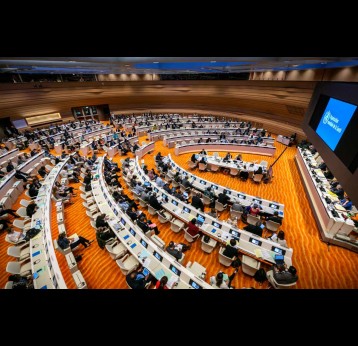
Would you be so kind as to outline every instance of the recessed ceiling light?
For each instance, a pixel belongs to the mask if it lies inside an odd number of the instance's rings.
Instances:
[[[160,62],[154,61],[156,62],[152,62],[156,64]]]
[[[216,61],[209,61],[212,63],[216,63]]]
[[[291,66],[296,67],[299,65],[296,64]]]
[[[126,64],[125,67],[129,67],[131,65]]]
[[[77,61],[68,61],[71,63],[75,63]]]

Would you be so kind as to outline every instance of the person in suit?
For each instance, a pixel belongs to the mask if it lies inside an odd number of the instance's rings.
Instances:
[[[161,210],[162,208],[162,207],[156,196],[156,193],[155,193],[151,195],[149,199],[149,205],[153,207],[156,210]]]
[[[109,228],[109,225],[107,221],[108,218],[107,218],[106,214],[102,214],[100,215],[96,218],[96,222],[95,223],[97,228]]]
[[[266,220],[269,220],[280,224],[281,226],[282,224],[282,218],[278,216],[278,211],[274,211],[274,215],[272,216],[267,217]]]
[[[229,161],[232,157],[229,151],[224,158],[223,161]]]
[[[196,157],[196,154],[192,154],[191,159],[192,162],[195,163],[198,161]]]
[[[220,193],[218,197],[218,202],[223,203],[221,204],[225,205],[230,201],[230,197],[228,196],[226,191],[223,191],[223,193]]]
[[[207,155],[207,153],[205,149],[202,149],[200,153],[198,154],[203,155]]]
[[[132,272],[126,275],[126,281],[129,287],[133,289],[145,289],[147,284],[151,281],[151,276],[149,272],[146,276],[143,272],[143,267],[138,268]]]
[[[225,250],[223,251],[223,255],[227,257],[232,258],[239,255],[239,251],[238,250],[235,246],[236,246],[236,240],[231,238],[230,243],[225,246]]]
[[[236,156],[235,160],[242,161],[242,156],[240,153]]]
[[[192,199],[191,205],[196,208],[202,210],[200,211],[204,211],[204,205],[201,199],[198,194],[197,194],[193,196]]]
[[[65,249],[69,247],[72,249],[76,248],[79,244],[82,244],[86,249],[93,241],[92,239],[91,241],[81,236],[79,236],[77,241],[76,241],[72,238],[67,238],[65,233],[60,233],[58,239],[58,244],[60,248],[64,250]]]
[[[189,181],[188,175],[186,175],[182,181],[182,185],[187,189],[189,188],[193,188],[193,186]]]
[[[137,220],[137,223],[138,227],[142,229],[144,233],[146,233],[152,230],[154,230],[155,234],[157,235],[161,234],[160,233],[157,227],[157,226],[150,221],[146,219],[146,216],[142,213]]]
[[[167,245],[166,251],[179,261],[182,257],[184,252],[185,252],[191,248],[191,246],[183,243],[176,244],[175,242],[171,241],[170,242],[168,246]]]
[[[245,230],[261,237],[262,237],[263,229],[259,226],[261,226],[261,221],[256,221],[258,222],[254,225],[248,224],[250,225],[245,226],[244,229]]]
[[[280,265],[282,264],[274,264],[266,274],[267,276],[268,281],[274,286],[274,284],[272,278],[279,284],[290,284],[298,281],[297,271],[295,267],[291,265],[287,270],[287,268],[286,264]]]
[[[336,187],[331,189],[332,192],[335,193],[340,200],[344,198],[344,191],[341,185],[339,183]]]
[[[261,166],[260,165],[256,171],[254,171],[254,174],[263,174],[263,171]]]

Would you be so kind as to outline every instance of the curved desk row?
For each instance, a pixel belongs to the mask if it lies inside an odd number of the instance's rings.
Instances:
[[[57,142],[59,141],[64,132],[60,130],[60,132],[53,135],[44,136],[30,143],[29,142],[29,147],[32,151],[32,149],[38,149],[40,146],[38,141],[43,140],[49,144],[48,139],[52,138]],[[83,126],[78,128],[72,129],[67,131],[75,137],[73,138],[77,138],[81,136],[84,130],[85,131],[87,126]],[[90,126],[91,132],[94,128],[95,129],[101,125],[100,123],[95,123],[97,124],[91,124]]]
[[[17,189],[19,190],[19,194],[17,196],[23,191],[23,180],[15,178],[15,170],[6,175],[5,177],[0,180],[0,199],[4,198],[8,193],[9,189],[15,184],[17,185]],[[31,158],[22,164],[16,167],[16,169],[22,171],[26,173],[30,173],[33,169],[39,166],[44,159],[44,150]],[[4,207],[11,208],[12,204],[16,201],[17,197],[12,201],[8,201],[6,204],[1,201],[0,203],[3,203]]]
[[[350,249],[358,253],[358,242],[352,243],[348,235],[354,228],[354,224],[350,218],[345,219],[343,215],[348,216],[345,210],[340,206],[338,197],[330,192],[330,184],[325,177],[320,169],[314,169],[318,165],[310,151],[298,148],[295,156],[295,160],[312,208],[313,213],[319,228],[323,241]],[[325,197],[330,198],[333,203],[327,204]],[[340,234],[342,239],[337,238],[336,234]],[[336,207],[343,210],[337,210],[334,203],[339,205]],[[320,182],[316,182],[317,178]],[[334,214],[331,213],[334,209]]]
[[[227,241],[233,238],[237,240],[238,244],[238,248],[241,252],[254,258],[259,261],[267,263],[275,263],[274,258],[276,254],[283,254],[285,262],[289,267],[292,263],[293,248],[285,248],[272,241],[253,234],[244,230],[236,228],[224,221],[219,220],[189,205],[170,195],[164,190],[156,185],[155,181],[150,181],[143,171],[139,164],[138,159],[136,159],[135,166],[135,173],[142,182],[148,182],[153,188],[155,192],[162,197],[168,197],[168,202],[162,202],[162,207],[172,214],[176,218],[188,223],[192,218],[196,218],[199,214],[203,216],[205,220],[202,226],[199,227],[202,232],[220,243],[226,244]]]
[[[220,144],[220,143],[204,143],[199,144],[189,144],[175,147],[175,155],[179,155],[185,153],[196,152],[200,152],[203,148],[207,151],[214,151],[235,152],[254,154],[270,156],[274,156],[276,149],[275,147],[271,146],[247,145],[243,145],[224,143]]]
[[[248,127],[242,128],[232,128],[224,127],[220,125],[219,126],[213,125],[207,125],[202,128],[193,128],[190,126],[185,126],[179,129],[170,129],[154,131],[148,133],[149,139],[154,141],[158,140],[162,140],[166,135],[177,134],[184,134],[185,132],[190,133],[193,131],[199,135],[210,134],[215,134],[213,133],[207,133],[208,131],[213,132],[219,129],[219,134],[222,132],[235,134],[235,130],[245,131]],[[244,135],[240,133],[237,135],[247,136],[251,135],[255,131],[261,132],[263,129],[250,128],[249,134]],[[274,139],[271,137],[262,137],[265,138]]]
[[[153,142],[151,142],[147,144],[140,147],[135,153],[136,156],[140,159],[149,152],[153,151],[155,146],[155,143]]]
[[[194,135],[190,136],[183,136],[164,138],[163,144],[169,148],[173,148],[177,145],[196,144],[209,144],[205,140],[209,138],[211,139],[211,143],[224,144],[247,145],[251,144],[242,144],[239,141],[248,139],[244,138],[249,136],[226,136],[226,140],[230,141],[227,143],[222,143],[219,135]],[[273,146],[275,140],[267,140],[263,139],[263,145]],[[240,143],[230,143],[233,139]],[[198,143],[198,142],[201,138],[204,142]],[[183,141],[187,141],[190,143],[183,143]]]
[[[284,204],[279,203],[274,201],[263,199],[259,197],[253,196],[219,185],[198,177],[196,175],[189,172],[179,166],[174,162],[169,153],[168,155],[169,161],[175,168],[178,172],[188,176],[193,186],[198,190],[203,192],[209,187],[213,187],[213,191],[216,196],[224,191],[228,194],[231,202],[237,202],[244,206],[252,205],[250,204],[255,203],[259,203],[265,213],[272,214],[276,211],[278,211],[280,217],[284,218]]]
[[[39,275],[37,279],[34,279],[34,285],[35,289],[66,289],[67,287],[58,264],[53,245],[51,226],[51,210],[52,206],[51,202],[52,190],[54,184],[57,179],[62,168],[66,165],[69,158],[67,158],[55,166],[48,175],[39,190],[38,195],[35,201],[39,208],[32,217],[31,227],[40,227],[41,231],[39,234],[30,240],[30,254],[32,273],[37,272]]]
[[[8,160],[11,159],[19,154],[20,152],[18,148],[14,149],[13,149],[4,154],[3,153],[0,157],[0,165],[6,164]]]
[[[168,253],[160,248],[136,226],[133,222],[120,208],[113,198],[108,189],[103,177],[103,158],[99,157],[95,175],[100,177],[97,180],[93,179],[91,183],[92,187],[92,192],[97,205],[101,213],[104,213],[110,217],[109,224],[111,228],[121,243],[127,248],[128,252],[132,255],[141,263],[159,280],[162,276],[166,275],[171,282],[175,281],[179,284],[174,288],[212,288],[212,287],[181,264],[173,259]]]
[[[120,149],[118,149],[118,144],[114,144],[116,145],[109,147],[107,151],[107,155],[111,158],[113,158],[117,153],[120,155],[122,155],[122,153]],[[138,143],[138,137],[136,136],[128,138],[127,138],[132,146],[133,146]],[[119,142],[121,143],[120,144],[124,143],[124,140],[123,140]]]

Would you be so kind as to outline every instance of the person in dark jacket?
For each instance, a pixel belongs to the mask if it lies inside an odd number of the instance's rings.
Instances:
[[[142,267],[126,275],[126,281],[129,287],[133,289],[145,289],[147,284],[152,281],[151,280],[151,276],[149,272],[146,276],[143,272],[143,268]]]
[[[224,251],[223,250],[223,255],[227,257],[232,258],[239,255],[239,252],[237,248],[235,248],[236,244],[236,240],[235,239],[231,239],[230,242],[230,244],[227,244]]]
[[[184,252],[190,249],[192,247],[189,245],[185,245],[187,244],[181,243],[177,244],[172,241],[171,241],[166,249],[166,251],[179,261],[182,257]]]
[[[154,230],[155,234],[157,235],[160,233],[157,227],[158,226],[153,226],[156,224],[152,224],[151,221],[147,220],[143,212],[137,220],[137,224],[139,228],[140,227],[144,233],[147,233],[149,231]]]
[[[153,207],[156,210],[161,210],[162,208],[161,204],[159,202],[156,197],[156,196],[155,192],[151,197],[150,195],[149,201],[149,205]]]
[[[244,227],[244,231],[245,230],[261,237],[262,237],[263,229],[259,226],[261,226],[261,221],[257,221],[256,225],[252,225],[250,224]]]
[[[109,228],[109,225],[106,219],[106,214],[102,214],[98,216],[96,220],[96,226],[97,228],[104,227]]]
[[[266,220],[269,220],[277,223],[282,224],[282,217],[281,219],[278,215],[278,211],[274,211],[274,215],[272,216],[267,217]]]
[[[27,216],[32,217],[32,215],[34,215],[38,209],[38,206],[34,203],[30,203],[26,208],[26,212]]]
[[[75,241],[73,238],[67,238],[64,232],[59,235],[58,242],[58,244],[60,248],[64,250],[69,247],[72,249],[76,248],[79,244],[82,244],[86,249],[93,241],[92,239],[91,241],[81,236],[78,237],[78,240]]]
[[[200,211],[204,211],[204,205],[201,199],[198,194],[197,194],[193,196],[192,199],[191,205],[196,208],[202,210]]]
[[[227,195],[226,191],[223,191],[223,193],[220,193],[218,197],[218,202],[223,203],[221,204],[225,205],[229,202],[227,201],[230,201],[230,197]]]

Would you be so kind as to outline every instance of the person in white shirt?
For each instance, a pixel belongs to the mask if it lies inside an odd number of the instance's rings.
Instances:
[[[288,246],[286,240],[284,238],[284,233],[281,229],[278,233],[279,234],[274,233],[271,237],[267,238],[273,241],[278,243],[280,245],[284,247],[288,248]]]
[[[221,289],[229,289],[229,288],[228,284],[229,280],[228,276],[222,272],[220,272],[215,276],[210,277],[210,285],[216,288]]]
[[[25,234],[22,232],[18,232],[11,228],[9,228],[8,231],[8,238],[11,242],[16,243],[17,243],[25,238]]]

